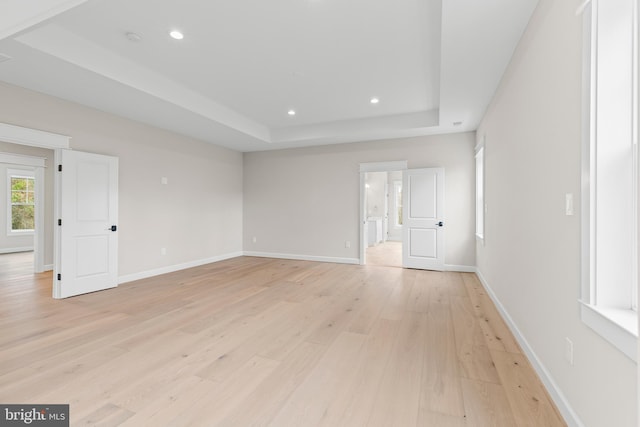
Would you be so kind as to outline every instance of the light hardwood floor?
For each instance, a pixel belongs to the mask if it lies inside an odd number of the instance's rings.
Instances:
[[[396,241],[388,241],[366,248],[366,264],[370,266],[402,267],[402,242]]]
[[[0,292],[0,403],[70,403],[72,425],[137,426],[435,426],[565,426],[525,357],[474,274],[446,273],[388,268],[243,257],[122,285],[115,289],[58,301],[51,299],[51,273],[1,284]]]
[[[20,252],[18,253],[0,254],[0,281],[13,279],[25,276],[32,276],[34,271],[34,252]]]

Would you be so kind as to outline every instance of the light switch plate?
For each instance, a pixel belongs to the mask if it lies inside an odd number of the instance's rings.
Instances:
[[[574,206],[573,193],[566,193],[565,198],[565,215],[570,216],[574,215]]]

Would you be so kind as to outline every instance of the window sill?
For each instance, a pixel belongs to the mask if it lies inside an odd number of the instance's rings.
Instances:
[[[35,235],[35,231],[33,230],[27,230],[23,231],[9,231],[7,234],[8,237],[16,237],[27,236],[31,236]]]
[[[632,310],[598,307],[581,301],[581,318],[584,323],[608,341],[632,360],[637,363],[638,343],[638,313]]]

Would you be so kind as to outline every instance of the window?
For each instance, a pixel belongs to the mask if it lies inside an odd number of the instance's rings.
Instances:
[[[394,205],[395,209],[394,216],[394,226],[398,227],[402,226],[403,222],[402,194],[402,181],[398,180],[393,182],[394,188]]]
[[[9,209],[8,216],[9,221],[8,230],[10,234],[19,233],[29,233],[34,231],[35,225],[35,179],[32,173],[25,171],[14,171],[8,170],[8,191],[9,201],[8,205]]]
[[[484,141],[476,151],[475,162],[476,160],[476,234],[477,238],[483,240],[484,238],[484,145]]]
[[[638,222],[637,195],[638,188],[637,131],[637,35],[636,0],[592,0],[584,11],[585,35],[583,68],[585,79],[583,130],[582,251],[582,320],[631,358],[637,359],[637,226]]]

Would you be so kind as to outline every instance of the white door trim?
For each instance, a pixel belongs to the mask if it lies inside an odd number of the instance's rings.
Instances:
[[[408,160],[404,160],[400,161],[378,162],[359,163],[360,179],[359,183],[360,191],[359,229],[359,265],[365,265],[366,261],[367,234],[366,231],[366,199],[365,174],[369,172],[391,172],[405,170],[408,168]]]
[[[69,148],[70,137],[63,135],[8,124],[4,123],[0,123],[0,141],[23,145],[52,149]]]

